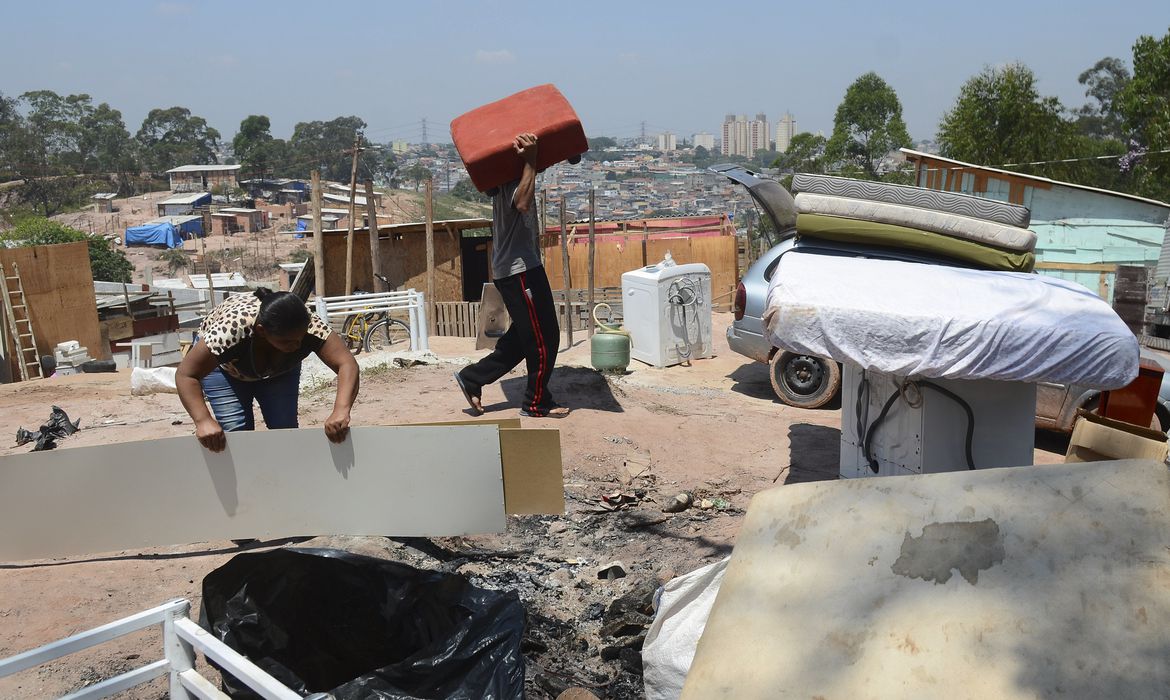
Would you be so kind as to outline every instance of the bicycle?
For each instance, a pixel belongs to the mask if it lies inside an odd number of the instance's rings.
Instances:
[[[367,313],[357,313],[347,316],[342,328],[341,336],[350,352],[357,355],[364,351],[369,352],[392,349],[404,342],[409,344],[410,336],[409,326],[400,320],[390,317],[386,311]],[[356,288],[353,294],[358,295],[370,293]],[[389,286],[388,280],[379,274],[380,279]]]

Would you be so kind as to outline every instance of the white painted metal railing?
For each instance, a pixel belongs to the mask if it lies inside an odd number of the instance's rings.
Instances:
[[[316,310],[318,315],[327,322],[333,317],[343,317],[360,313],[364,314],[402,310],[408,310],[411,349],[417,351],[425,351],[429,349],[425,295],[413,289],[400,291],[316,298]]]
[[[5,659],[0,659],[0,678],[22,671],[157,624],[162,624],[164,658],[145,665],[139,668],[88,686],[66,696],[62,700],[94,700],[107,697],[164,676],[170,677],[169,697],[173,700],[230,700],[227,696],[194,669],[196,651],[201,652],[228,674],[242,682],[266,700],[300,700],[300,694],[289,688],[190,620],[190,602],[184,599],[177,599],[157,607]],[[309,698],[323,698],[328,696],[317,694]]]

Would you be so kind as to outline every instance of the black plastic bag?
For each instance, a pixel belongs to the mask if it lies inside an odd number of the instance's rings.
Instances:
[[[517,595],[475,588],[463,576],[415,569],[406,565],[329,549],[280,549],[239,555],[204,577],[200,625],[286,685],[303,695],[324,692],[339,700],[504,699],[524,697],[524,660],[520,650],[526,615]],[[224,690],[234,698],[257,698],[240,682],[224,674]]]
[[[35,441],[36,443],[32,451],[42,451],[56,448],[56,440],[70,436],[80,430],[80,419],[72,423],[67,414],[57,406],[52,406],[49,420],[40,426],[38,432],[32,432],[19,426],[16,436],[16,445],[20,446]]]

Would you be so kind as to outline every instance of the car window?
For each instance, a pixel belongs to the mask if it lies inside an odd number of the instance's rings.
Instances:
[[[770,282],[771,278],[775,272],[783,256],[780,255],[771,263],[765,269],[763,277],[765,281]]]

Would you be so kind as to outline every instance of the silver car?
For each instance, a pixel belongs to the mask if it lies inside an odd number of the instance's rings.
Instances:
[[[797,247],[802,251],[838,255],[853,255],[955,265],[955,261],[944,261],[913,253],[858,246],[839,246],[825,242],[798,241],[795,235],[791,195],[773,180],[761,177],[739,165],[718,165],[709,168],[746,187],[759,207],[770,217],[780,240],[748,268],[737,288],[734,303],[734,319],[727,331],[728,345],[733,351],[752,359],[769,365],[771,384],[781,401],[796,407],[817,408],[829,403],[840,390],[840,366],[832,360],[780,350],[764,338],[762,316],[766,307],[768,287],[783,254]],[[1066,432],[1072,431],[1078,409],[1094,410],[1099,402],[1100,391],[1074,385],[1039,383],[1037,387],[1036,427]],[[1163,432],[1170,432],[1170,358],[1142,347],[1141,356],[1156,362],[1166,369],[1160,388],[1152,427]]]

